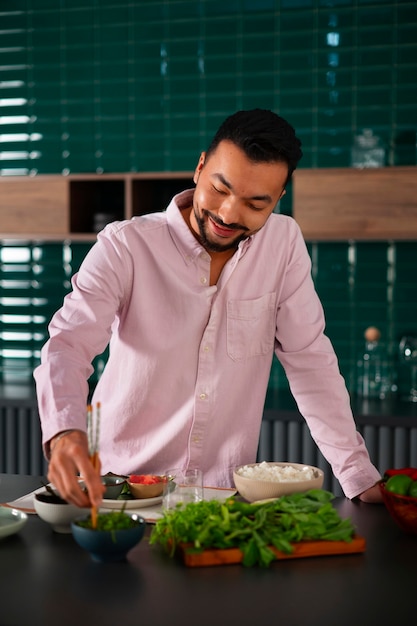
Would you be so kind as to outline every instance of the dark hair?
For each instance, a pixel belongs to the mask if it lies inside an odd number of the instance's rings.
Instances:
[[[292,174],[302,156],[301,141],[296,137],[294,128],[283,118],[269,110],[255,109],[246,111],[239,111],[227,117],[218,129],[206,152],[206,159],[215,151],[221,141],[227,140],[232,142],[243,151],[252,162],[285,162],[288,166],[288,175],[286,183],[290,180]]]

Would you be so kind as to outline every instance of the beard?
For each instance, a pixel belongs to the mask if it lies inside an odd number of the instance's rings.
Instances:
[[[248,231],[246,227],[237,224],[227,225],[225,224],[214,215],[208,211],[204,209],[201,210],[201,215],[197,213],[196,207],[193,207],[194,216],[198,227],[200,241],[205,249],[215,252],[221,252],[238,248],[239,243],[248,237],[248,234],[242,233],[232,240],[224,244],[219,243],[211,239],[208,233],[207,223],[208,217],[221,226],[239,231],[243,230]],[[204,216],[206,220],[203,219]]]

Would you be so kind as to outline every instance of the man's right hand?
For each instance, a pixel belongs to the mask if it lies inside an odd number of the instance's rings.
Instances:
[[[56,488],[62,498],[77,506],[82,507],[100,506],[105,488],[100,479],[100,471],[96,471],[90,461],[87,436],[85,432],[78,430],[74,430],[57,439],[55,443],[51,439],[51,454],[48,471],[48,479]],[[80,476],[85,484],[86,492],[79,481]]]

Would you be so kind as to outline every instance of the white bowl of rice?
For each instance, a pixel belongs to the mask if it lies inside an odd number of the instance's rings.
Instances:
[[[313,489],[321,489],[324,481],[324,474],[322,470],[313,466],[295,463],[277,462],[265,462],[243,465],[236,467],[233,476],[236,489],[243,498],[250,502],[278,497],[298,492],[303,492]]]

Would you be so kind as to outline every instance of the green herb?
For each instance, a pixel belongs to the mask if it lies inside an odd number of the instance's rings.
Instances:
[[[126,482],[123,486],[121,491],[117,499],[120,500],[130,500],[134,499],[130,491],[130,489],[128,483]]]
[[[354,527],[350,519],[341,519],[331,502],[334,497],[329,491],[315,489],[303,493],[291,494],[270,502],[255,504],[250,504],[236,500],[232,497],[223,502],[213,500],[187,504],[172,511],[166,511],[153,527],[150,538],[150,544],[160,544],[173,557],[179,544],[190,544],[194,550],[200,552],[208,548],[225,548],[238,547],[243,553],[243,564],[248,567],[256,565],[266,567],[276,558],[270,545],[285,553],[291,553],[293,549],[292,543],[304,540],[324,540],[351,541],[354,534]]]
[[[99,513],[97,516],[97,527],[93,530],[104,531],[111,531],[132,528],[138,525],[137,521],[122,511],[112,511],[109,513]],[[91,516],[84,520],[79,520],[75,523],[84,528],[93,529]]]

